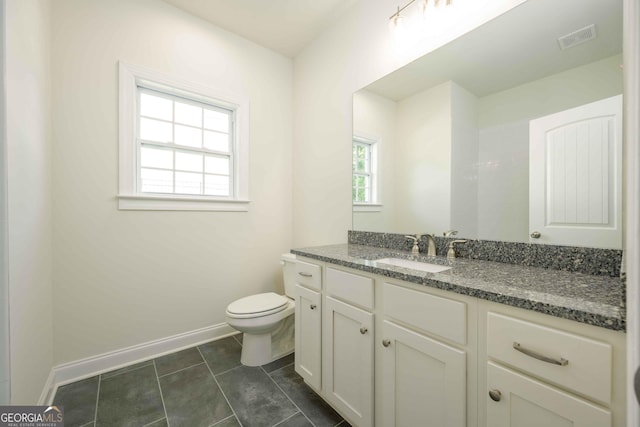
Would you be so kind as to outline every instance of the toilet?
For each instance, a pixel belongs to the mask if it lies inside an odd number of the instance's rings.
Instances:
[[[252,295],[236,300],[228,305],[226,311],[226,320],[229,325],[243,333],[243,345],[241,355],[241,364],[248,366],[258,366],[266,364],[294,352],[294,320],[295,304],[293,291],[295,279],[295,254],[283,254],[281,258],[281,264],[283,268],[283,274],[285,295],[281,295],[271,292]]]

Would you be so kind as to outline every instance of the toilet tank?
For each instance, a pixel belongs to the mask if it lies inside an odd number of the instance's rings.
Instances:
[[[296,256],[290,253],[282,254],[281,261],[283,271],[284,289],[285,295],[291,298],[294,298],[295,280],[295,268]]]

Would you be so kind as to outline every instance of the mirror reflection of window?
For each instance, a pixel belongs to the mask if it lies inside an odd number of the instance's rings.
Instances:
[[[354,204],[371,204],[376,203],[377,199],[376,182],[376,175],[377,146],[376,141],[362,137],[354,136],[353,141],[353,169],[352,186],[352,199]]]

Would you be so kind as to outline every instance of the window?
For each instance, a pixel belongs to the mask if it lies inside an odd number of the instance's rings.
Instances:
[[[372,203],[372,175],[371,170],[372,148],[372,144],[359,139],[354,139],[353,144],[353,187],[352,191],[353,197],[353,202],[358,203]]]
[[[138,85],[138,132],[139,164],[137,178],[137,188],[140,193],[189,194],[232,197],[233,155],[233,130],[234,112],[214,105],[197,102],[151,90]]]
[[[218,95],[208,88],[162,76],[157,73],[120,63],[120,184],[119,209],[179,210],[218,210],[247,211],[247,157],[248,153],[246,103],[230,101],[231,97]]]
[[[379,207],[379,201],[377,177],[377,141],[373,139],[358,136],[354,136],[353,141],[352,194],[352,198],[354,206],[365,207],[361,210],[371,210],[369,208],[374,206]]]

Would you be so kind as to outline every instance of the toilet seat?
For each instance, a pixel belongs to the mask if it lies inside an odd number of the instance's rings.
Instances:
[[[247,318],[267,316],[284,310],[287,306],[289,299],[284,296],[271,292],[248,296],[237,300],[228,305],[226,312],[227,316],[234,318]]]

